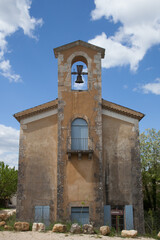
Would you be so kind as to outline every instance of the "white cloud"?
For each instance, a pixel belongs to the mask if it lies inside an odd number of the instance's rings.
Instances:
[[[11,127],[8,127],[4,125],[0,125],[0,161],[6,162],[4,163],[7,164],[12,167],[15,166],[17,169],[18,165],[18,158],[19,140],[19,131]]]
[[[7,78],[11,81],[16,82],[21,81],[21,79],[20,75],[14,73],[11,66],[10,61],[5,59],[5,54],[7,51],[7,42],[6,38],[15,33],[18,29],[22,29],[25,35],[27,35],[32,38],[36,38],[34,35],[34,31],[36,27],[36,26],[40,25],[41,27],[42,23],[42,19],[36,19],[33,17],[31,17],[29,12],[31,5],[32,1],[30,0],[0,0],[0,74]]]
[[[92,11],[91,15],[93,20],[96,20],[104,17],[108,20],[114,23],[121,23],[121,27],[115,32],[114,36],[107,37],[107,36],[104,32],[98,36],[91,40],[88,41],[91,43],[106,48],[106,54],[105,58],[102,63],[102,66],[106,68],[129,65],[132,71],[136,71],[139,63],[143,58],[149,48],[156,44],[160,44],[160,0],[128,0],[130,1],[122,0],[95,0],[96,9]]]
[[[83,72],[86,73],[88,73],[88,68],[86,66],[84,69],[83,67]]]
[[[160,95],[160,78],[157,78],[154,83],[148,83],[140,87],[141,90],[142,88],[143,93],[147,94],[152,93],[153,94]]]

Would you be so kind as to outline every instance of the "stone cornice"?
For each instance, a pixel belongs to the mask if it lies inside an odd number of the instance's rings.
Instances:
[[[55,99],[55,100],[39,105],[34,107],[17,113],[13,115],[17,120],[18,121],[20,122],[20,120],[30,116],[32,116],[45,111],[52,109],[57,109],[58,107],[58,99]],[[107,101],[103,99],[102,100],[102,109],[106,109],[120,114],[124,115],[140,120],[145,116],[144,114],[131,109],[114,103]]]
[[[111,111],[116,112],[120,114],[124,115],[140,120],[145,116],[144,114],[131,109],[117,104],[107,101],[103,99],[102,100],[102,109],[106,109]]]
[[[101,58],[104,58],[105,54],[105,49],[89,43],[85,42],[81,40],[77,40],[77,41],[67,44],[64,45],[53,49],[54,51],[54,53],[56,58],[58,57],[58,53],[68,49],[72,48],[76,46],[83,46],[87,48],[90,48],[96,51],[101,53]]]
[[[20,122],[20,120],[30,116],[37,115],[35,114],[39,113],[49,110],[58,108],[58,99],[55,99],[55,100],[42,104],[26,110],[19,112],[13,115],[17,120],[18,121]]]

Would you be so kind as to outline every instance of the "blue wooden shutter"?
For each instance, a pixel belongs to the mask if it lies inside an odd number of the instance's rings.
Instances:
[[[111,227],[111,206],[109,205],[105,205],[104,208],[104,225],[108,225],[107,226]]]
[[[50,207],[48,206],[43,206],[43,220],[46,226],[49,226],[50,222]]]
[[[126,230],[133,230],[134,229],[133,218],[133,206],[131,205],[126,205],[125,208],[125,222]]]
[[[43,211],[42,206],[35,206],[35,222],[42,222],[43,220]]]
[[[50,207],[48,206],[35,206],[35,222],[38,222],[36,223],[41,222],[43,223],[47,226],[49,226],[50,222]]]

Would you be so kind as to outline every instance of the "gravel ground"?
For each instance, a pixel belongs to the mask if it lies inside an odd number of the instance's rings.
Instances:
[[[68,234],[64,234],[54,233],[50,231],[43,233],[28,231],[30,232],[19,232],[1,231],[0,234],[0,240],[90,240],[95,239],[108,240],[120,240],[125,238],[115,237],[111,237],[95,235],[86,235],[82,234],[78,235]],[[154,240],[151,238],[134,238],[134,240],[145,240],[149,239],[150,240]],[[125,239],[126,240],[130,240],[132,239],[126,238]]]

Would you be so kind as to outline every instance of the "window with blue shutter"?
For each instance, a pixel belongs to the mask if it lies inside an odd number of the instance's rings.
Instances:
[[[71,149],[74,150],[88,150],[88,126],[87,122],[83,119],[82,118],[78,118],[76,119],[72,122],[71,129]]]
[[[114,206],[115,205],[110,206],[112,205],[105,205],[104,208],[104,225],[106,225],[114,228],[117,232],[124,229],[124,206],[120,205]]]

